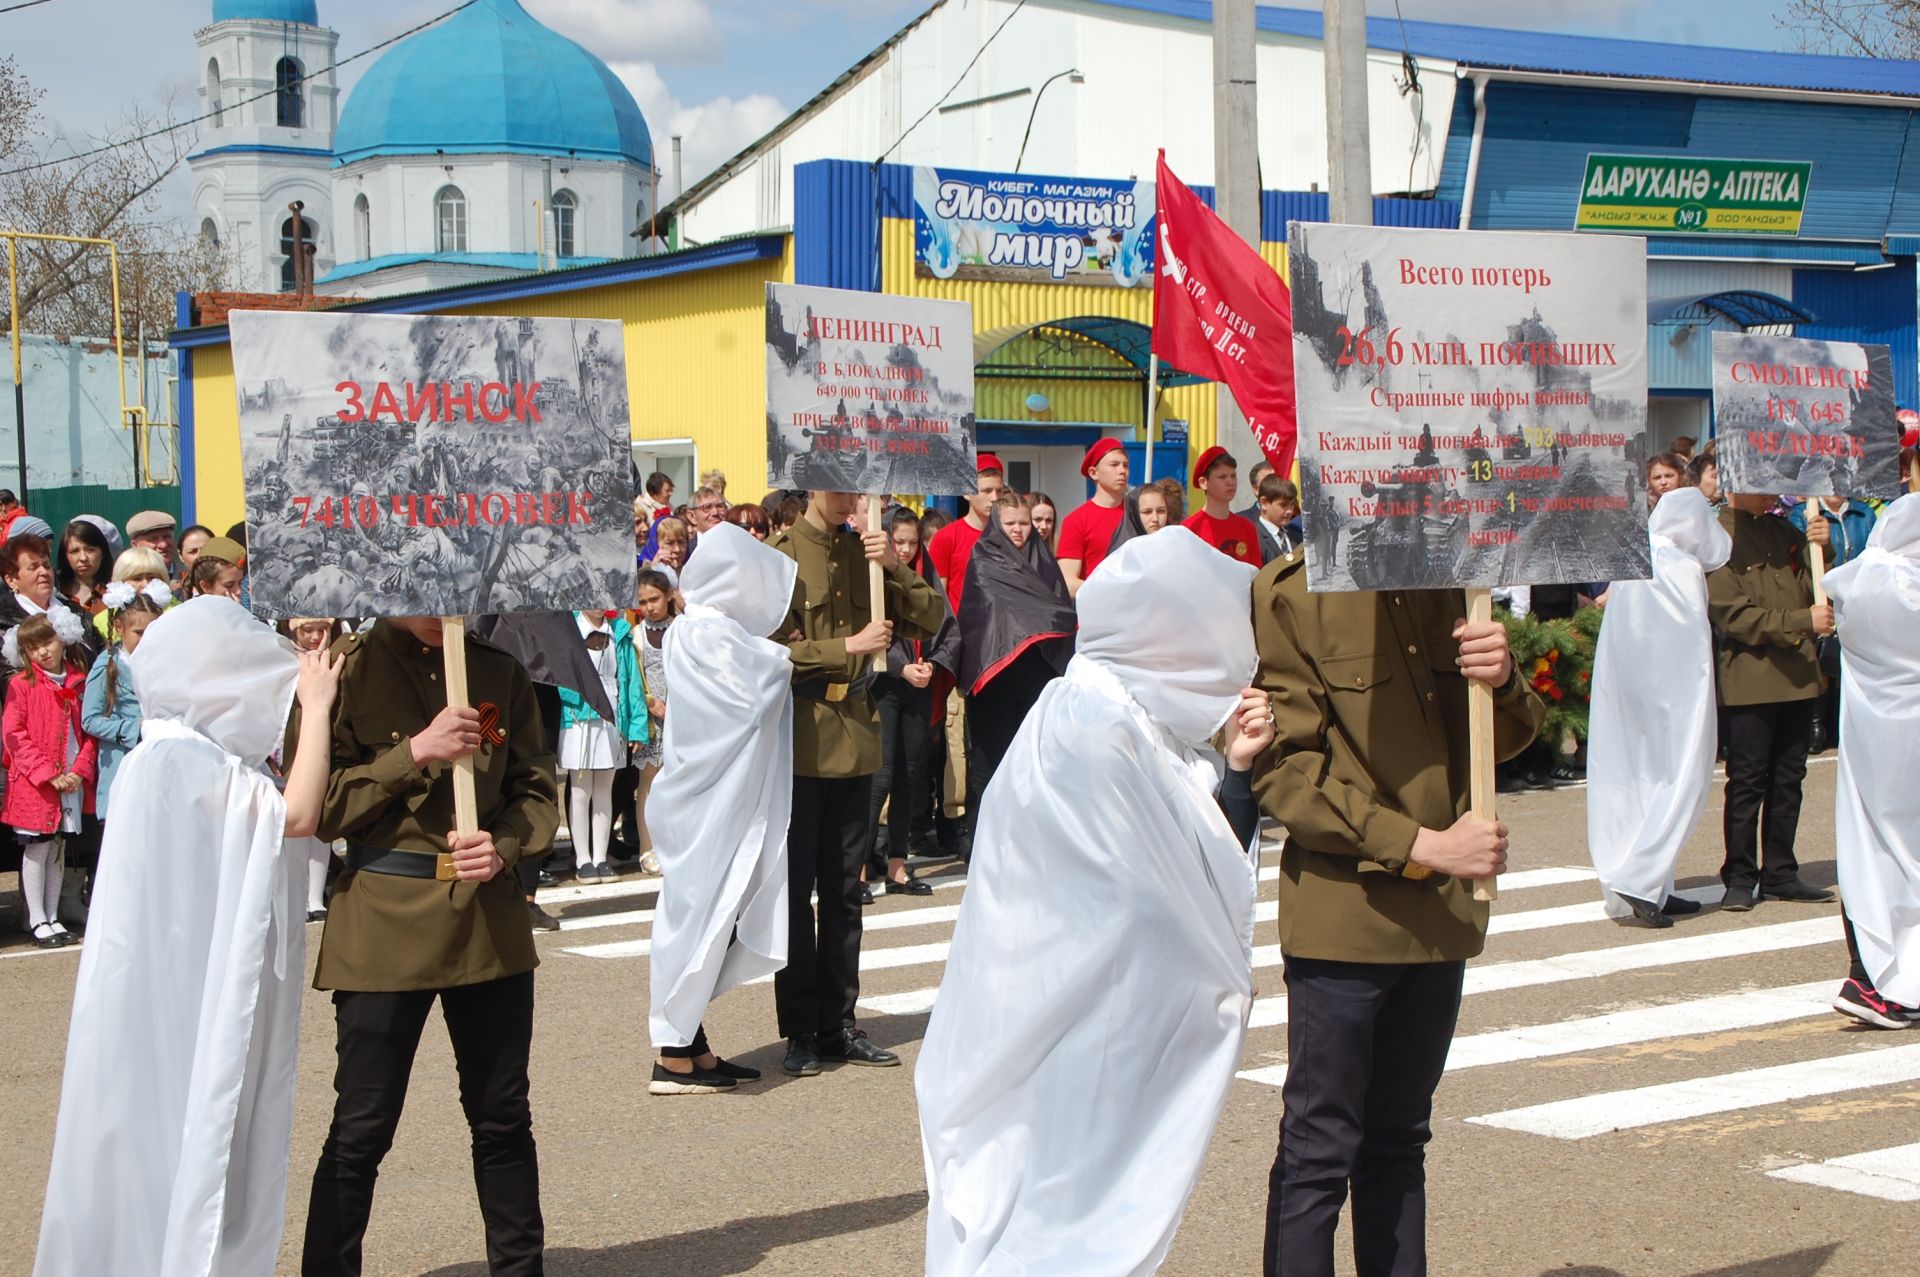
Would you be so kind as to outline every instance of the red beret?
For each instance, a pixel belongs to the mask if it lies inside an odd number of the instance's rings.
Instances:
[[[1201,486],[1210,469],[1219,461],[1224,459],[1230,463],[1237,464],[1229,453],[1222,447],[1216,445],[1205,450],[1197,460],[1192,475],[1192,485],[1197,488]]]
[[[1106,454],[1123,449],[1123,445],[1113,437],[1103,436],[1088,448],[1083,458],[1081,469],[1083,476],[1090,477],[1094,467]]]
[[[988,452],[980,452],[977,458],[977,473],[984,473],[991,472],[1004,474],[1004,465],[996,454]]]

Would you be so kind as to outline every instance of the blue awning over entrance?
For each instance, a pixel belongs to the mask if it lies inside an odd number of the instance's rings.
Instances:
[[[1730,321],[1743,329],[1813,323],[1816,316],[1791,302],[1774,294],[1753,290],[1729,290],[1694,298],[1675,307],[1664,318],[1671,322],[1711,323],[1716,318]]]
[[[1110,379],[1119,371],[1071,367],[1052,368],[1032,363],[995,362],[994,355],[1014,340],[1029,333],[1063,333],[1104,347],[1132,367],[1143,382],[1150,364],[1151,328],[1133,321],[1107,316],[1081,316],[1053,320],[1038,324],[1005,326],[977,333],[974,339],[976,374],[991,376],[1040,376],[1087,380]],[[1158,378],[1162,388],[1201,384],[1207,379],[1161,364]]]

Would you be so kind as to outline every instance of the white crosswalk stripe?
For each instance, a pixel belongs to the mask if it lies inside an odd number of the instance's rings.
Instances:
[[[1838,1157],[1825,1161],[1772,1170],[1767,1175],[1776,1179],[1825,1187],[1896,1202],[1920,1202],[1920,1142],[1897,1147]]]

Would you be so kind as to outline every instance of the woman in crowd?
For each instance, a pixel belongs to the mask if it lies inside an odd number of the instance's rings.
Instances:
[[[654,471],[645,479],[643,500],[647,503],[649,523],[656,522],[671,511],[675,486],[673,480],[664,472]]]
[[[631,627],[622,615],[583,610],[575,615],[579,636],[613,717],[610,721],[579,690],[563,685],[559,687],[562,716],[557,765],[566,773],[569,799],[569,824],[575,856],[577,881],[585,884],[617,881],[619,876],[608,860],[613,820],[613,789],[616,773],[628,764],[630,745],[648,741],[648,712],[644,702],[639,657],[631,640]]]
[[[765,541],[771,533],[771,525],[766,512],[762,506],[752,503],[745,503],[730,507],[723,517],[727,521],[743,528],[758,540]]]
[[[4,580],[7,590],[0,593],[0,633],[4,633],[31,617],[61,610],[78,613],[81,609],[58,591],[49,542],[34,534],[15,535],[0,548],[0,580]],[[80,633],[67,641],[75,647],[85,647],[84,658],[77,651],[74,658],[86,668],[101,648],[84,625]]]
[[[128,658],[136,651],[149,624],[172,605],[172,594],[163,583],[151,583],[141,592],[123,581],[107,585],[104,596],[113,637],[112,646],[96,658],[87,676],[82,706],[82,727],[97,743],[96,812],[103,822],[108,812],[111,786],[120,761],[141,740],[141,709]]]
[[[648,873],[660,873],[660,862],[653,848],[645,814],[650,787],[662,764],[668,689],[664,661],[664,641],[669,627],[680,609],[675,583],[660,571],[642,570],[637,579],[637,620],[629,635],[639,657],[642,689],[648,715],[646,736],[634,753],[634,764],[639,774],[636,794],[636,832],[639,842],[641,868]]]
[[[1034,492],[1027,495],[1035,534],[1047,547],[1050,552],[1057,552],[1057,531],[1059,518],[1057,503],[1045,492]]]
[[[690,527],[683,518],[671,515],[656,521],[653,531],[651,551],[642,557],[642,568],[664,568],[671,572],[674,581],[685,566],[691,546]]]
[[[1166,510],[1167,525],[1180,523],[1185,519],[1187,490],[1181,479],[1169,477],[1157,481],[1151,485],[1159,490],[1162,495]]]
[[[1158,484],[1139,485],[1130,490],[1125,498],[1123,516],[1115,532],[1110,553],[1136,537],[1162,531],[1170,521],[1170,512],[1165,493]]]
[[[68,524],[61,534],[55,565],[56,586],[61,594],[71,600],[77,610],[90,617],[107,610],[101,594],[110,582],[113,557],[109,541],[95,523],[83,518],[77,518]]]
[[[790,493],[778,489],[767,494],[760,503],[769,521],[769,537],[789,530],[802,514],[802,502]]]
[[[1720,493],[1717,464],[1713,453],[1706,452],[1695,455],[1687,464],[1685,484],[1700,490],[1710,506],[1717,511],[1725,505]]]
[[[213,530],[203,525],[196,524],[190,526],[180,534],[177,544],[176,555],[181,565],[183,582],[186,572],[190,571],[206,543],[214,538]]]
[[[0,729],[7,760],[7,788],[1,819],[13,827],[22,846],[21,890],[26,900],[30,932],[35,945],[44,948],[63,947],[77,942],[58,919],[65,840],[81,833],[84,816],[93,814],[98,744],[82,729],[82,701],[87,673],[69,658],[69,650],[80,643],[84,630],[78,616],[65,608],[29,617],[7,632],[4,644],[6,659],[16,672],[6,687],[4,725]]]
[[[1648,506],[1651,510],[1665,494],[1684,484],[1687,462],[1676,454],[1669,452],[1656,455],[1647,462],[1645,476],[1648,493]]]
[[[114,560],[112,583],[126,583],[139,593],[152,583],[159,582],[173,594],[173,583],[168,580],[165,563],[161,555],[150,547],[132,546],[120,553]],[[97,636],[96,648],[103,649],[111,640],[111,633],[107,616],[103,613],[92,617],[92,626]]]

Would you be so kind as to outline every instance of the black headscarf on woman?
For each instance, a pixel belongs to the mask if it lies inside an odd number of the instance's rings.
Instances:
[[[1119,550],[1122,545],[1138,536],[1148,535],[1139,508],[1140,498],[1148,485],[1136,485],[1128,490],[1123,501],[1123,515],[1116,527],[1108,549],[1109,554]]]
[[[1026,651],[1039,645],[1053,667],[1063,673],[1071,656],[1078,618],[1055,557],[1038,535],[1030,535],[1024,547],[1015,547],[1000,524],[996,509],[970,555],[959,618],[962,640],[961,687],[975,694]]]

